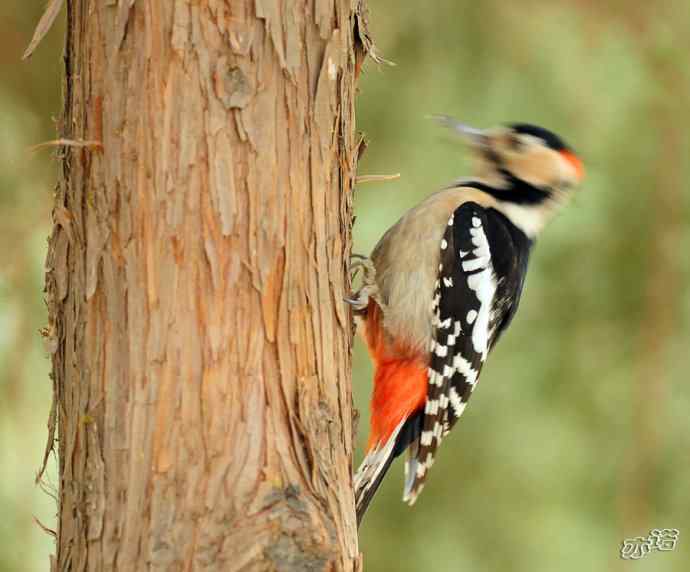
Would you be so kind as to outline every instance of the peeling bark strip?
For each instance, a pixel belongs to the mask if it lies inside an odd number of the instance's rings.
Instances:
[[[146,0],[67,0],[66,96],[60,141],[98,141],[99,147],[60,146],[62,166],[47,264],[47,286],[59,433],[60,487],[57,570],[355,570],[359,565],[351,480],[352,406],[350,387],[351,320],[341,301],[347,289],[346,269],[350,251],[351,195],[357,152],[354,130],[355,54],[357,11],[350,0]]]
[[[22,60],[28,60],[50,30],[61,10],[64,0],[50,0],[50,1],[38,23],[31,41],[25,51],[22,57]]]

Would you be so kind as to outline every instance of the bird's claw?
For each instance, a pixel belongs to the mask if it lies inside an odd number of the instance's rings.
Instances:
[[[363,270],[363,284],[367,285],[374,284],[375,282],[376,271],[372,261],[368,257],[357,254],[352,254],[350,259],[354,259],[350,265],[350,275],[351,279],[354,279],[359,271]]]
[[[369,303],[370,297],[376,301],[378,298],[378,288],[376,282],[376,273],[374,265],[370,258],[357,254],[351,254],[350,277],[353,281],[359,271],[362,270],[362,285],[360,289],[352,293],[350,297],[344,298],[345,302],[352,306],[353,310],[357,312],[361,312],[367,308]]]

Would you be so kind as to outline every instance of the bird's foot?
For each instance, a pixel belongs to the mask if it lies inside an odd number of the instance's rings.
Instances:
[[[363,312],[368,306],[370,298],[379,303],[379,294],[378,287],[376,283],[376,271],[371,259],[361,255],[353,254],[351,258],[350,273],[350,279],[354,280],[361,271],[361,282],[362,286],[356,291],[352,293],[350,297],[344,298],[345,302],[351,305],[355,312]]]

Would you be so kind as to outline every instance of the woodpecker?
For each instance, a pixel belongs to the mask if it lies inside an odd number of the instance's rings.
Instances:
[[[375,368],[371,406],[371,423],[366,455],[354,478],[357,517],[360,521],[394,458],[407,451],[403,500],[412,506],[422,490],[442,439],[450,432],[463,411],[477,383],[485,359],[515,315],[522,292],[531,248],[545,225],[566,202],[583,176],[582,161],[560,137],[542,127],[521,123],[480,130],[465,125],[446,115],[437,118],[467,141],[476,162],[475,176],[457,181],[429,197],[403,215],[383,236],[369,257],[353,257],[352,272],[362,271],[362,287],[348,299]]]

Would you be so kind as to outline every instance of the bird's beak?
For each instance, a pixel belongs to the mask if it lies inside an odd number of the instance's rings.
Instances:
[[[431,117],[436,120],[439,124],[451,130],[459,135],[469,143],[473,147],[483,149],[487,148],[489,145],[489,139],[484,131],[465,124],[450,116],[444,115],[435,115]]]

